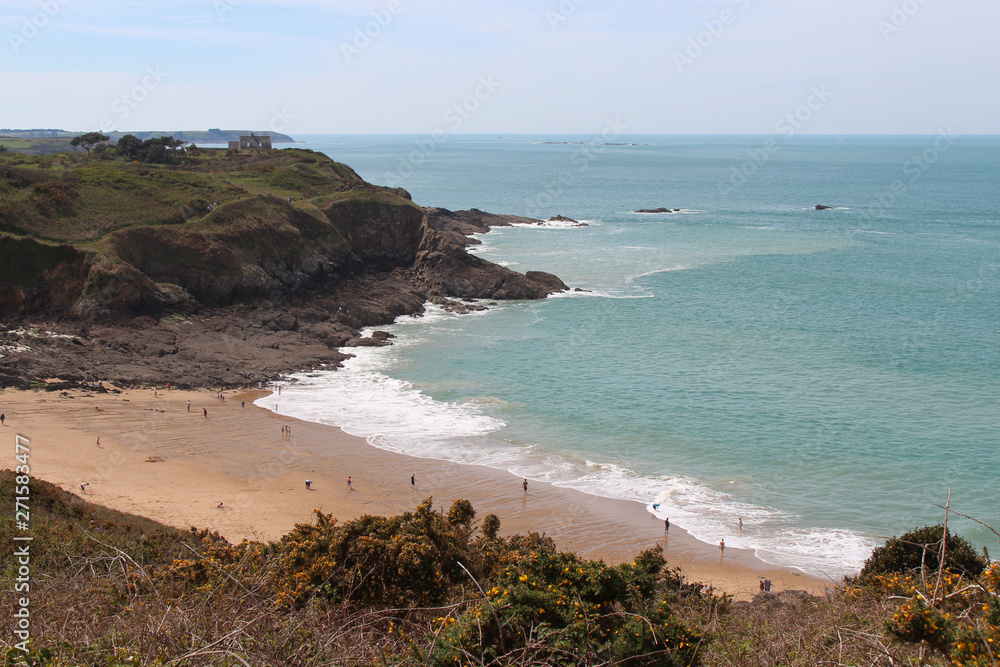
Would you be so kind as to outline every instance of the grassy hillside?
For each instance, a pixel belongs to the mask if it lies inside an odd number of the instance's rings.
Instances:
[[[119,158],[104,160],[81,155],[31,156],[12,153],[0,154],[0,231],[55,241],[87,244],[117,229],[130,226],[189,223],[194,225],[207,219],[209,205],[217,202],[222,207],[245,197],[262,194],[301,200],[305,192],[316,198],[347,190],[363,182],[350,168],[319,153],[300,149],[232,154],[222,149],[201,149],[181,155],[178,165],[141,164]]]
[[[85,154],[84,150],[71,147],[72,136],[61,137],[21,137],[7,136],[0,134],[0,145],[11,151],[31,155],[41,155],[61,153],[74,153]]]
[[[111,304],[113,310],[155,310],[164,299],[182,300],[175,289],[168,298],[156,284],[179,285],[205,305],[225,305],[245,299],[267,299],[292,286],[344,271],[353,262],[389,269],[414,257],[423,213],[403,193],[367,184],[349,167],[310,150],[290,149],[249,153],[219,149],[169,150],[167,164],[153,164],[116,156],[113,151],[83,155],[31,156],[9,152],[0,153],[0,245],[20,244],[21,266],[32,270],[0,272],[0,310],[35,310],[76,304],[80,297],[91,299],[99,309]],[[69,253],[75,258],[71,265],[62,261]]]

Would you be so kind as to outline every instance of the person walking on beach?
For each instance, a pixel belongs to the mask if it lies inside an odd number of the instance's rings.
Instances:
[[[101,447],[100,436],[97,437],[96,445],[97,447]]]
[[[207,419],[207,408],[203,408],[203,413],[205,418]]]
[[[415,489],[415,475],[411,475],[410,481],[411,483],[411,489]]]
[[[527,494],[528,483],[527,479],[524,479],[522,485],[523,491],[523,495],[526,496]]]
[[[352,485],[352,480],[351,476],[348,476],[347,481],[347,486],[348,490],[353,490]]]
[[[669,518],[665,518],[664,526],[665,528],[664,532],[666,533],[669,532],[670,522],[669,523]]]
[[[724,554],[725,546],[724,538],[722,541],[721,539],[719,545],[720,551],[720,557]]]
[[[191,410],[191,403],[189,399],[187,402],[187,412],[190,412]]]
[[[245,409],[245,400],[241,400],[241,407],[244,411]]]
[[[157,389],[154,385],[153,390],[153,394],[154,398],[157,398]]]
[[[4,413],[0,413],[0,426],[4,425],[5,418],[5,414]]]
[[[739,517],[738,520],[739,528],[740,532],[743,532],[743,521],[742,517]]]

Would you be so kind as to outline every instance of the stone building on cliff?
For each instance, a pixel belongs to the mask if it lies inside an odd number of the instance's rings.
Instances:
[[[229,149],[238,150],[268,150],[272,149],[271,136],[267,135],[258,136],[253,133],[248,136],[241,136],[239,141],[229,141],[228,144]]]

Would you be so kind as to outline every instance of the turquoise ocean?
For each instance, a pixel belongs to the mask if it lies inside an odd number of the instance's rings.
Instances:
[[[281,395],[280,413],[339,426],[381,448],[425,457],[480,464],[604,497],[632,500],[707,542],[748,548],[769,563],[832,576],[856,572],[874,547],[887,537],[943,520],[943,504],[1000,528],[1000,138],[942,134],[910,137],[724,136],[308,136],[300,144],[347,163],[369,182],[405,187],[418,204],[547,218],[561,213],[588,225],[494,228],[472,252],[518,271],[541,270],[559,275],[575,291],[541,301],[500,303],[485,312],[461,316],[432,308],[384,328],[398,336],[391,348],[359,348],[343,369],[297,374]],[[999,556],[996,535],[974,521],[952,514],[950,527]],[[681,212],[639,215],[635,210],[663,206]]]

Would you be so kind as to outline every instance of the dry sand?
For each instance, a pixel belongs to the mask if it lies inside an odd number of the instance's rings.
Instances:
[[[662,523],[637,503],[605,499],[532,481],[525,497],[520,479],[499,470],[406,456],[377,449],[335,427],[294,420],[251,405],[266,392],[226,392],[224,402],[211,391],[165,391],[139,390],[113,394],[27,392],[8,390],[0,393],[0,409],[8,418],[0,436],[13,447],[15,433],[29,438],[31,473],[97,503],[185,529],[194,526],[218,531],[231,542],[243,539],[275,540],[298,523],[311,522],[314,507],[345,521],[367,514],[392,515],[411,510],[428,495],[445,510],[457,497],[470,499],[480,518],[491,512],[501,517],[501,534],[537,531],[554,538],[558,548],[614,563],[628,560],[643,549],[662,543],[669,567],[680,567],[689,580],[703,582],[743,600],[754,595],[765,577],[773,582],[772,592],[795,589],[821,594],[835,583],[763,563],[749,551],[729,548],[721,555],[718,547],[699,542],[673,524],[665,536]],[[283,425],[291,425],[291,436],[282,436]],[[13,454],[0,466],[13,468]],[[312,479],[312,490],[306,490],[304,480]],[[411,488],[410,475],[416,475],[416,488]],[[90,483],[83,495],[81,482]]]

